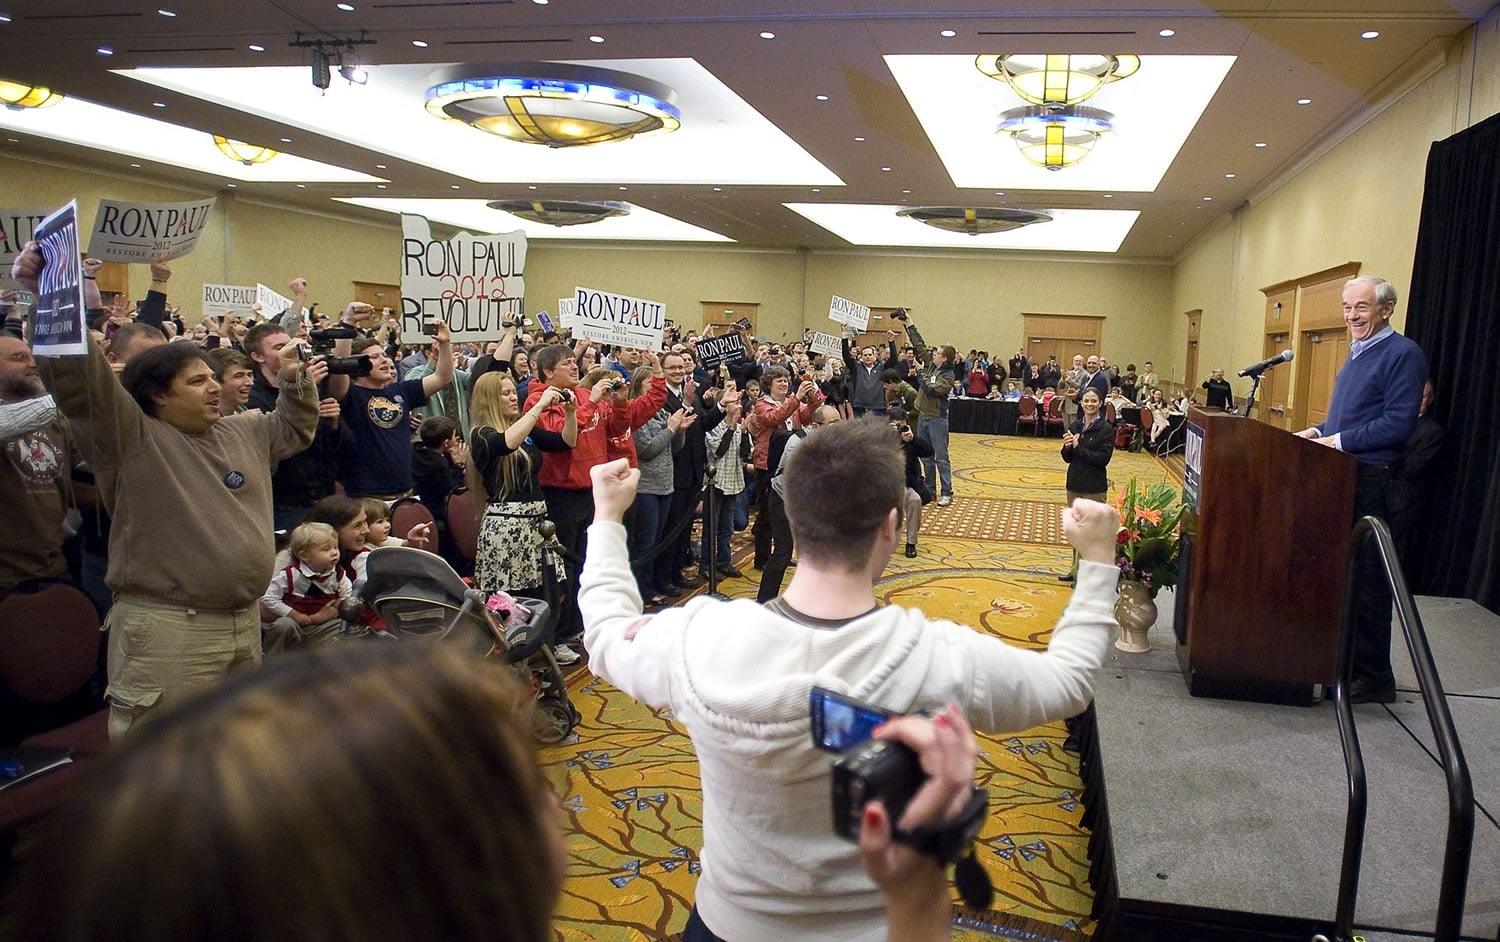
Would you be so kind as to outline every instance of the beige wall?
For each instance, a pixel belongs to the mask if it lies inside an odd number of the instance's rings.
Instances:
[[[1265,298],[1260,288],[1352,261],[1362,263],[1362,272],[1387,277],[1404,299],[1410,282],[1429,145],[1500,111],[1500,13],[1498,9],[1452,47],[1447,65],[1271,193],[1237,210],[1226,224],[1201,236],[1177,259],[1171,292],[1173,312],[1203,308],[1199,363],[1201,372],[1220,364],[1230,371],[1262,357]],[[1170,324],[1171,371],[1181,375],[1186,346],[1186,321],[1180,318]],[[1405,310],[1399,306],[1394,321],[1398,329],[1404,324]],[[1248,381],[1237,380],[1237,393],[1248,392]]]

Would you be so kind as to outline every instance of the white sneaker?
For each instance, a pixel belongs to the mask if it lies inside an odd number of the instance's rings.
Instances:
[[[949,506],[952,502],[952,495],[944,495],[939,498],[938,503],[939,506]]]
[[[554,645],[552,649],[553,656],[558,664],[564,666],[576,663],[581,659],[581,655],[568,645],[559,643]]]

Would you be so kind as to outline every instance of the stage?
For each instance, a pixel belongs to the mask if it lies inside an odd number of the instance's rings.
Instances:
[[[1331,926],[1336,902],[1347,800],[1345,769],[1331,700],[1310,708],[1191,698],[1179,670],[1170,626],[1172,599],[1166,591],[1157,600],[1162,615],[1150,635],[1153,652],[1127,655],[1112,648],[1096,689],[1093,729],[1085,733],[1085,825],[1089,827],[1098,939],[1242,939],[1278,937],[1244,930],[1276,929],[1302,941]],[[1399,628],[1393,658],[1399,689],[1397,704],[1355,706],[1356,724],[1367,768],[1370,799],[1356,917],[1356,930],[1368,940],[1432,937],[1447,815],[1447,792]],[[1477,806],[1463,931],[1465,938],[1496,940],[1500,914],[1500,618],[1470,601],[1420,597],[1418,604],[1472,778]]]

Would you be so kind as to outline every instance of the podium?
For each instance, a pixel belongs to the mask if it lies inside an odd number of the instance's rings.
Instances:
[[[1331,685],[1335,679],[1339,629],[1353,512],[1357,461],[1351,456],[1270,425],[1233,414],[1193,408],[1187,417],[1184,536],[1174,621],[1178,660],[1192,695],[1280,703],[1312,703],[1314,684]]]

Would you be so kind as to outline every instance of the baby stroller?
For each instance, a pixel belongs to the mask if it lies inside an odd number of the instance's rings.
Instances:
[[[460,645],[477,657],[493,657],[511,666],[536,700],[531,733],[543,743],[558,743],[574,729],[580,716],[568,698],[564,677],[552,653],[551,642],[557,614],[556,607],[541,599],[517,598],[531,614],[507,628],[487,607],[490,593],[469,587],[441,557],[415,548],[385,547],[370,551],[362,597],[381,618],[389,635],[397,639]]]

